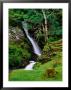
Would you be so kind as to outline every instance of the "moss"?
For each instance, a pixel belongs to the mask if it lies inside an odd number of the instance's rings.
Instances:
[[[38,61],[42,63],[45,63],[51,60],[52,53],[52,49],[51,46],[48,45],[48,42],[44,47],[42,53],[42,55],[41,56],[37,58],[37,62]]]
[[[42,54],[41,56],[37,58],[37,61],[44,63],[45,63],[51,60],[51,58],[52,58],[57,55],[57,53],[62,52],[62,40],[58,40],[58,41],[47,43],[46,44],[43,49]],[[59,55],[60,54],[58,54],[58,55]]]
[[[33,68],[33,69],[37,69],[41,66],[39,65],[43,65],[39,62],[36,62]]]
[[[45,78],[51,78],[55,77],[56,73],[55,68],[49,68],[43,73],[45,74],[43,74]]]

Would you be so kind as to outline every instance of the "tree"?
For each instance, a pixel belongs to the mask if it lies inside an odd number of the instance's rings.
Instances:
[[[43,16],[45,21],[45,26],[43,26],[43,28],[45,36],[45,42],[47,42],[48,38],[48,33],[47,22],[47,18],[44,10],[42,9]],[[45,29],[45,30],[44,31],[44,29]]]
[[[62,36],[62,9],[9,9],[9,25],[16,27],[14,26],[19,25],[21,29],[21,21],[23,21],[23,20],[27,22],[28,24],[28,28],[29,32],[33,37],[33,39],[34,37],[39,44],[40,44],[40,42],[44,43],[43,46],[47,41],[51,42],[49,41],[55,41],[56,38],[56,40],[61,38]],[[42,46],[41,44],[40,46]],[[15,23],[16,22],[18,23]]]

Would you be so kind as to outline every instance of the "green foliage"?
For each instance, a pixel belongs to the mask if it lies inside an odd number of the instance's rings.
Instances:
[[[41,56],[37,58],[37,62],[38,61],[42,63],[45,63],[49,61],[51,61],[51,59],[54,55],[55,57],[57,53],[59,54],[57,55],[60,55],[58,52],[61,52],[62,50],[62,40],[57,40],[59,41],[56,41],[48,43],[45,44],[43,49],[42,54]],[[60,57],[62,56],[60,56],[58,56]]]
[[[36,58],[37,63],[34,66],[34,70],[21,70],[23,69],[17,70],[13,70],[11,73],[10,71],[9,80],[14,81],[29,81],[27,80],[34,81],[49,81],[53,80],[57,81],[62,80],[62,52],[61,54],[62,50],[62,40],[59,40],[60,39],[62,38],[62,10],[60,9],[49,9],[47,10],[46,8],[45,12],[47,19],[48,36],[48,40],[45,44],[45,32],[44,34],[45,29],[44,26],[45,28],[45,23],[42,11],[41,9],[9,9],[9,25],[12,26],[18,25],[19,24],[15,22],[18,21],[20,26],[21,26],[21,21],[25,20],[28,24],[28,26],[29,34],[35,38],[42,50],[42,55],[38,57],[35,56]],[[26,63],[32,58],[33,54],[30,50],[31,50],[30,47],[30,43],[28,43],[24,42],[29,40],[24,36],[24,38],[23,42],[18,42],[18,40],[15,44],[15,42],[12,43],[11,41],[9,44],[9,64],[10,68],[16,67],[16,68],[21,66],[25,66],[27,65]],[[51,72],[49,75],[50,70]],[[58,39],[59,41],[57,41]]]
[[[43,13],[42,15],[42,10],[40,9],[9,9],[9,16],[10,26],[12,22],[10,21],[14,20],[14,21],[18,20],[23,21],[24,20],[29,22],[28,28],[31,29],[32,29],[32,27],[36,28],[37,26],[37,30],[39,30],[38,26],[40,25],[40,29],[41,27],[41,26],[44,22]],[[62,35],[62,10],[60,9],[47,9],[49,10],[45,10],[45,11],[47,18],[48,25],[49,29],[48,27],[49,33],[49,35]],[[37,36],[38,38],[38,33]],[[40,32],[39,33],[40,35]]]
[[[37,68],[40,67],[41,63],[40,62],[36,62],[33,68],[35,69],[39,69]]]
[[[48,45],[48,42],[44,47],[42,53],[42,55],[41,56],[37,58],[37,62],[38,61],[42,63],[45,63],[51,60],[52,53],[52,49],[51,46]]]
[[[13,44],[10,44],[9,47],[9,66],[12,67],[19,67],[21,64],[21,62],[26,60],[26,61],[30,59],[31,55],[26,48],[21,48],[18,44],[17,46],[14,42]],[[24,44],[23,43],[23,45],[24,45]]]
[[[9,65],[12,66],[18,66],[21,61],[22,57],[21,59],[21,53],[22,55],[21,49],[18,48],[14,45],[10,45],[9,50]]]
[[[12,81],[62,81],[62,58],[61,60],[62,54],[58,55],[60,54],[58,52],[57,55],[52,58],[52,60],[46,63],[40,65],[40,63],[37,63],[36,68],[35,66],[34,70],[21,70],[23,69],[15,70],[11,71],[9,75],[9,80]],[[56,65],[56,66],[53,65],[57,64]]]

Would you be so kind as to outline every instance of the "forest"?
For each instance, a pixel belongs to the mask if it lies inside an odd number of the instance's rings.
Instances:
[[[9,9],[9,13],[8,11],[9,17],[9,51],[9,80],[12,81],[61,81],[62,79],[62,9]]]

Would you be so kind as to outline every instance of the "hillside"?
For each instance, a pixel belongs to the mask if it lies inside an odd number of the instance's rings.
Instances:
[[[62,79],[62,40],[58,40],[58,41],[51,42],[50,45],[51,49],[54,51],[50,53],[51,55],[51,60],[47,61],[47,59],[45,63],[42,63],[39,61],[42,59],[37,59],[36,62],[38,62],[34,65],[34,69],[32,70],[24,70],[24,68],[20,69],[12,70],[9,75],[9,80],[12,81],[45,81],[43,80],[48,81],[61,81]],[[43,52],[46,50],[47,52],[47,46],[48,48],[47,43],[44,47]],[[44,55],[42,55],[42,58],[44,58]],[[46,53],[45,56],[47,56]],[[44,62],[44,60],[42,61]]]
[[[13,9],[9,9],[9,43],[9,76],[9,80],[12,81],[58,81],[62,80],[62,46],[62,34],[63,36],[62,29],[63,31],[62,24],[62,9],[15,9],[11,8]],[[27,70],[25,69],[28,65],[32,66],[27,69]],[[33,62],[36,63],[34,65]],[[29,61],[34,61],[32,62]]]

